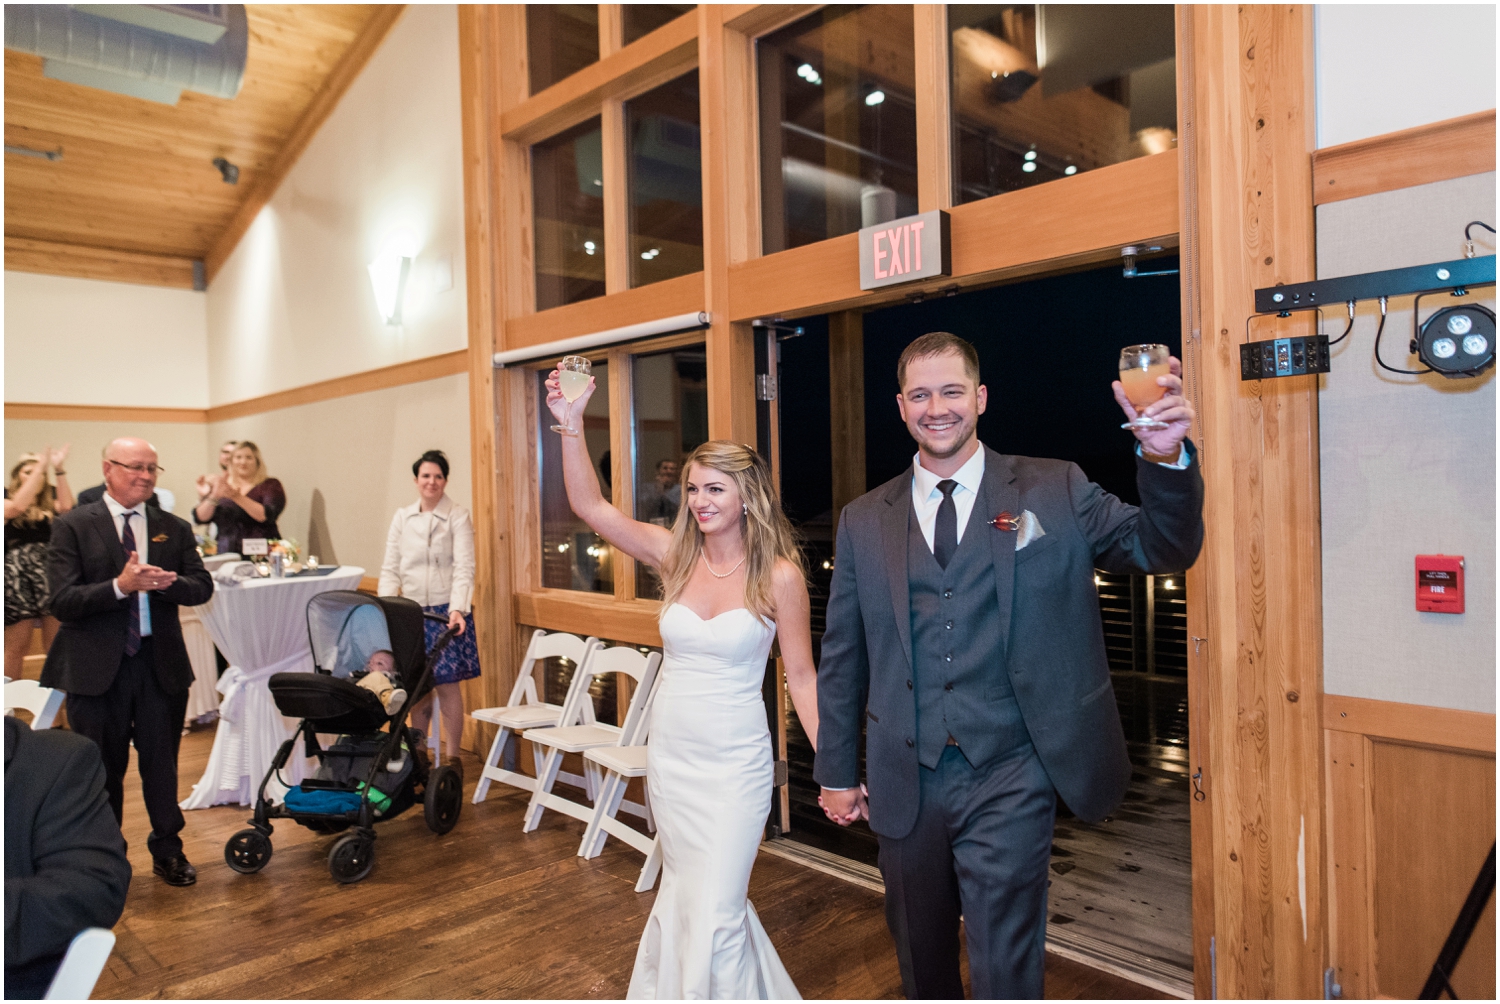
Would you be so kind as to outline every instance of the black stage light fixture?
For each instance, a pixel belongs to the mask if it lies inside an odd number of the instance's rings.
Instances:
[[[1495,364],[1495,314],[1488,309],[1475,303],[1442,308],[1422,323],[1416,337],[1412,339],[1410,350],[1431,370],[1451,379],[1474,377]]]
[[[220,171],[223,183],[234,185],[238,182],[240,170],[238,166],[230,162],[224,157],[213,158],[212,164]]]

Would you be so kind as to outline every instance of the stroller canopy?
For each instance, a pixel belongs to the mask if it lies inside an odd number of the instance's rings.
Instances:
[[[410,599],[395,597],[376,597],[353,591],[333,591],[318,594],[308,603],[307,618],[311,649],[317,669],[344,679],[364,669],[371,655],[382,650],[391,651],[395,665],[393,685],[413,689],[420,679],[424,668],[425,644],[422,607]]]

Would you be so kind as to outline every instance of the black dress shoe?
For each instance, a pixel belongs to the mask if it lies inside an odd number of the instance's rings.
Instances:
[[[189,886],[195,884],[197,876],[196,870],[181,853],[170,858],[154,860],[153,869],[154,873],[162,877],[167,884],[173,886]]]

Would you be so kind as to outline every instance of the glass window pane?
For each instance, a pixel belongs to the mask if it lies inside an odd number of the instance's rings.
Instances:
[[[635,287],[703,270],[698,71],[693,71],[625,103],[626,125],[629,147],[630,286]]]
[[[708,438],[706,355],[704,345],[698,344],[662,352],[636,356],[633,361],[633,405],[634,411],[633,448],[636,464],[635,519],[671,527],[681,505],[680,464],[684,457]],[[641,562],[637,564],[637,597],[660,598],[660,580],[655,570]]]
[[[599,60],[598,6],[594,4],[526,4],[527,51],[530,93],[535,94]]]
[[[542,310],[603,295],[605,291],[605,268],[602,142],[601,120],[597,117],[531,147],[535,231],[536,309]]]
[[[917,212],[917,193],[913,7],[905,4],[831,5],[757,42],[764,254],[820,241]]]
[[[954,5],[948,6],[954,146],[954,201],[961,204],[1169,149],[1176,146],[1175,26],[1173,5],[1048,5]]]
[[[614,568],[612,548],[573,513],[567,499],[561,462],[560,435],[549,430],[555,420],[545,406],[547,369],[536,373],[537,410],[539,415],[541,536],[542,558],[542,586],[602,593],[614,592]],[[596,360],[592,369],[597,388],[584,411],[583,434],[606,500],[613,497],[613,466],[610,451],[610,424],[608,363]]]
[[[658,28],[694,9],[696,5],[679,4],[675,5],[625,4],[623,8],[623,41],[627,45],[643,37]]]

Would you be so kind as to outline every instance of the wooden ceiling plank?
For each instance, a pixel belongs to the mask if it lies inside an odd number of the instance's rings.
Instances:
[[[404,3],[380,6],[331,72],[306,109],[270,166],[254,185],[227,226],[204,257],[209,281],[216,275],[263,207],[267,204],[326,118],[376,50],[405,8]]]

